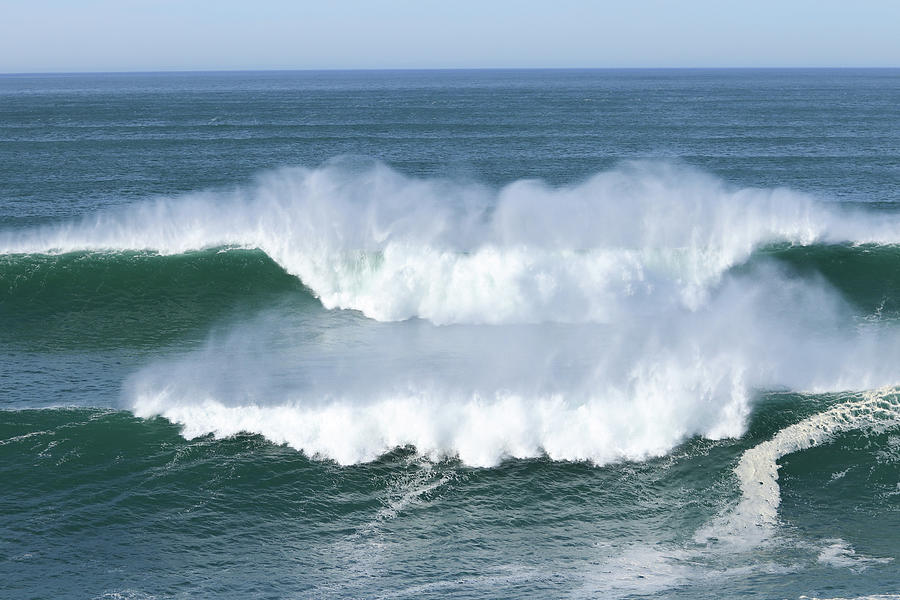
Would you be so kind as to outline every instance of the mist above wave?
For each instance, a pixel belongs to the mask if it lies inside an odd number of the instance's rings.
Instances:
[[[829,286],[821,281],[793,279],[769,264],[739,275],[729,274],[703,307],[692,310],[678,304],[656,313],[613,323],[436,326],[423,320],[381,324],[345,313],[318,330],[309,313],[269,312],[212,336],[204,349],[149,365],[136,374],[125,389],[126,401],[139,416],[161,415],[183,425],[187,437],[255,432],[313,455],[348,464],[373,460],[396,447],[411,446],[433,459],[456,456],[469,465],[491,466],[506,457],[587,460],[598,464],[660,456],[694,434],[717,440],[743,434],[757,389],[785,389],[817,391],[864,389],[894,382],[900,354],[900,339],[891,328],[847,326],[848,308]]]

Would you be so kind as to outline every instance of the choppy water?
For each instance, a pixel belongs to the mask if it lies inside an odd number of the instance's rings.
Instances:
[[[0,86],[0,596],[15,598],[351,597],[474,598],[850,598],[900,595],[900,155],[900,70],[838,71],[494,71],[2,76]]]

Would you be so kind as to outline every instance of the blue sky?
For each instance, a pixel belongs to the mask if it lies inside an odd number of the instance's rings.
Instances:
[[[234,69],[401,68],[558,67],[714,67],[849,66],[900,67],[900,0],[757,0],[753,1],[709,0],[610,0],[606,1],[458,0],[334,0],[323,2],[276,0],[0,0],[0,72]]]

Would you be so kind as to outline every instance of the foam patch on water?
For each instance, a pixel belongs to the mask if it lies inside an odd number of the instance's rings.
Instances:
[[[723,562],[720,557],[704,549],[690,548],[664,544],[650,545],[635,544],[624,549],[617,549],[612,556],[604,559],[584,573],[584,583],[571,597],[580,598],[632,598],[639,596],[665,595],[666,591],[692,589],[698,597],[718,597],[726,582],[764,575],[775,575],[781,577],[796,571],[796,566],[786,566],[767,561],[759,562],[759,556],[741,555],[731,562]]]
[[[870,566],[876,564],[886,564],[892,562],[893,558],[889,557],[881,558],[862,555],[856,552],[851,545],[841,539],[831,539],[825,541],[829,544],[822,549],[817,558],[818,562],[824,564],[838,568],[846,568],[857,572],[861,572],[865,570]]]
[[[126,589],[126,590],[113,591],[107,592],[95,597],[95,600],[153,600],[157,598],[157,596],[137,590]]]
[[[643,545],[635,545],[612,555],[585,574],[585,580],[580,589],[574,596],[580,598],[608,597],[619,598],[635,595],[647,595],[654,594],[683,585],[700,576],[700,572],[692,562],[693,557],[683,549],[675,548],[662,549]]]
[[[749,545],[757,544],[771,536],[777,524],[777,513],[781,498],[778,482],[779,460],[786,455],[826,443],[841,433],[854,430],[881,431],[900,425],[900,389],[892,387],[861,393],[854,399],[840,403],[778,432],[772,439],[757,445],[744,453],[734,471],[740,485],[741,499],[736,507],[696,533],[695,541],[705,542],[713,538]],[[834,561],[850,556],[845,552],[836,551],[823,556]]]

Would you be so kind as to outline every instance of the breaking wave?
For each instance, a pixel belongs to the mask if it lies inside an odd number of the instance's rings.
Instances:
[[[706,173],[667,163],[629,163],[572,186],[553,188],[537,180],[521,180],[497,190],[474,184],[408,178],[379,163],[356,167],[339,162],[316,169],[284,169],[261,176],[254,185],[227,192],[208,192],[152,201],[70,223],[0,235],[0,254],[125,250],[174,254],[219,247],[259,248],[313,291],[326,308],[353,308],[376,320],[391,321],[420,317],[438,324],[460,323],[613,322],[637,313],[654,313],[671,305],[699,308],[726,272],[766,244],[862,243],[891,244],[900,241],[900,217],[843,211],[787,189],[736,189]]]

